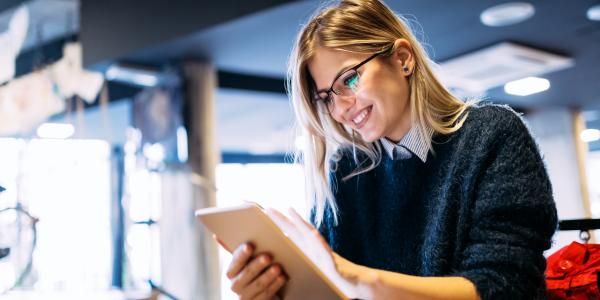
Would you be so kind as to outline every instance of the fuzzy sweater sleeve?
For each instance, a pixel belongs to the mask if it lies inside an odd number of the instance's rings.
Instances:
[[[464,249],[459,267],[453,275],[465,277],[475,284],[481,299],[545,299],[545,285],[544,281],[545,259],[542,252],[551,246],[551,238],[556,228],[557,214],[550,182],[537,146],[520,117],[511,110],[501,107],[493,107],[488,110],[491,115],[487,120],[497,120],[486,126],[492,132],[486,155],[483,160],[484,165],[477,180],[471,216],[472,225],[468,232],[468,242]]]

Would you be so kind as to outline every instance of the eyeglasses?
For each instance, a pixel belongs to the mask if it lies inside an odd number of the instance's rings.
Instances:
[[[358,64],[338,75],[334,80],[330,88],[326,91],[315,92],[314,100],[321,111],[325,113],[331,113],[335,106],[334,94],[341,98],[347,98],[355,96],[355,94],[359,87],[360,76],[358,69],[376,57],[385,52],[383,51],[374,54]]]

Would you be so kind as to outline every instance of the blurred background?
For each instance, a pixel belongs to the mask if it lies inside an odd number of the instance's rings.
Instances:
[[[298,29],[321,3],[317,1],[258,0],[252,1],[0,0],[0,185],[7,190],[0,192],[0,299],[234,299],[221,272],[231,257],[219,249],[193,216],[196,209],[209,206],[227,206],[250,201],[284,210],[291,206],[305,213],[303,169],[290,158],[297,139],[291,106],[285,93],[286,60]],[[522,113],[540,147],[550,175],[560,220],[600,218],[600,1],[479,1],[387,0],[388,5],[407,20],[438,67],[439,76],[452,91],[463,98],[478,97],[508,105]],[[586,237],[576,230],[556,232],[552,251]],[[590,242],[600,239],[591,231]]]

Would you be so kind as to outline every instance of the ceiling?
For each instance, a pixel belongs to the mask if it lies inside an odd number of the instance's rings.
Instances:
[[[580,108],[589,112],[600,111],[600,22],[589,21],[585,15],[587,9],[600,1],[584,0],[573,1],[555,0],[527,1],[535,5],[536,11],[532,18],[520,24],[498,28],[486,27],[479,22],[479,15],[484,9],[507,1],[481,0],[477,1],[390,0],[385,1],[393,10],[407,18],[433,59],[439,63],[505,41],[526,45],[574,58],[575,67],[545,75],[552,85],[548,91],[525,97],[509,96],[500,87],[489,90],[484,97],[494,101],[505,103],[524,109],[538,109],[548,107]],[[319,1],[293,1],[285,4],[274,4],[268,9],[256,9],[253,13],[232,19],[132,51],[113,60],[155,65],[177,62],[190,58],[199,58],[211,60],[220,71],[284,79],[286,70],[286,61],[294,39],[301,25],[319,5]],[[289,143],[287,133],[293,117],[285,94],[239,91],[222,88],[217,95],[218,133],[222,149],[230,151],[261,152],[284,151]],[[27,1],[11,0],[12,3],[25,2],[31,5],[32,22],[43,25],[42,42],[79,31],[79,0],[37,0]],[[24,48],[32,48],[40,43],[39,26],[33,24]],[[0,6],[0,31],[5,30],[12,11],[11,5]],[[179,16],[172,16],[173,21]]]
[[[548,91],[526,97],[510,96],[499,87],[491,90],[485,95],[496,101],[503,102],[525,108],[534,108],[548,106],[563,106],[588,109],[600,109],[600,23],[586,19],[586,10],[600,1],[584,0],[575,1],[553,0],[529,1],[536,7],[536,13],[532,18],[516,25],[498,28],[484,26],[478,19],[484,9],[507,1],[476,0],[443,1],[426,0],[412,1],[389,0],[385,1],[393,10],[411,20],[413,27],[435,61],[440,62],[504,41],[509,41],[572,57],[576,63],[574,67],[546,75],[552,85]],[[282,5],[240,18],[155,47],[151,47],[127,56],[129,60],[157,64],[193,57],[202,57],[212,60],[221,70],[268,76],[285,77],[286,59],[300,25],[318,5],[318,1],[300,1]]]

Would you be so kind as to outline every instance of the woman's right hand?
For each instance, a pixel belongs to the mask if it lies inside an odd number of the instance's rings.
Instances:
[[[273,263],[272,258],[268,255],[263,253],[253,257],[254,248],[251,244],[247,243],[239,246],[233,253],[232,260],[227,270],[226,275],[231,281],[231,290],[237,294],[240,299],[270,300],[279,298],[276,294],[279,289],[285,284],[286,280],[280,265]]]

